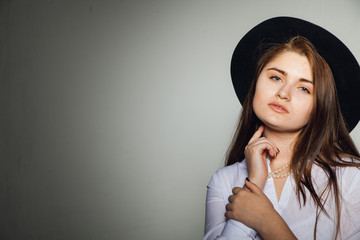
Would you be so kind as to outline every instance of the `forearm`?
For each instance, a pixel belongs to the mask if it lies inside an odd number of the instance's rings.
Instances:
[[[262,237],[265,240],[295,240],[297,239],[281,216],[274,210],[274,211],[270,216],[265,218],[263,222],[257,227],[255,229]]]

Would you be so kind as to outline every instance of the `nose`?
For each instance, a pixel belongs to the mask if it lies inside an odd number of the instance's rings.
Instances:
[[[278,90],[276,94],[276,96],[283,100],[285,100],[290,101],[291,99],[290,87],[289,84],[283,84]]]

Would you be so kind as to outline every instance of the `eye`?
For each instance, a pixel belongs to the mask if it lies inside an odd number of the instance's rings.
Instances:
[[[309,94],[310,94],[310,91],[305,87],[300,87],[300,90],[305,92]]]
[[[276,76],[272,76],[269,78],[277,82],[283,81],[282,80],[280,77]]]

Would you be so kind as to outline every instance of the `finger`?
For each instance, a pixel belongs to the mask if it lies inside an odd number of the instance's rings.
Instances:
[[[227,212],[228,211],[232,211],[232,209],[233,209],[231,204],[227,204],[225,208]]]
[[[248,189],[252,192],[256,194],[263,194],[262,190],[254,183],[251,182],[246,179],[245,184]]]
[[[226,219],[232,219],[233,213],[230,211],[226,211],[224,215],[225,215]]]
[[[269,144],[271,148],[271,155],[273,156],[277,156],[277,155],[280,151],[278,147],[274,143],[270,141],[265,137],[261,137],[261,138],[254,140],[251,144],[251,145],[246,146],[248,147],[252,147],[261,146],[261,144]],[[270,149],[268,148],[267,148],[268,150]]]
[[[254,134],[251,139],[250,139],[248,143],[250,143],[256,139],[260,138],[264,130],[264,126],[262,124]]]
[[[228,198],[228,202],[231,203],[232,203],[235,197],[234,195],[230,195]]]
[[[234,187],[232,190],[233,194],[235,195],[242,190],[241,189],[240,187]]]
[[[277,155],[278,151],[277,152],[277,147],[271,142],[265,138],[261,138],[256,140],[255,140],[251,143],[244,149],[247,151],[254,151],[252,150],[260,151],[262,154],[264,151],[268,151],[271,156],[274,157]]]

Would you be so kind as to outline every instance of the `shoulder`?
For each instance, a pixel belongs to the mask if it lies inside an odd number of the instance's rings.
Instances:
[[[231,165],[223,167],[217,170],[214,174],[215,175],[232,175],[237,174],[240,170],[240,172],[245,171],[247,171],[246,162],[245,160],[241,162],[237,162]]]
[[[341,182],[348,183],[349,180],[353,181],[355,177],[359,182],[360,180],[360,161],[356,159],[346,158],[342,158],[343,163],[344,162],[354,162],[358,164],[358,167],[352,166],[337,166],[333,168],[336,172],[336,176],[338,181]],[[328,181],[328,177],[329,177],[321,167],[315,164],[313,165],[312,174],[313,178],[317,180]]]
[[[229,166],[223,167],[219,169],[213,174],[209,183],[208,186],[209,187],[216,189],[231,189],[236,186],[241,186],[245,183],[245,179],[247,176],[247,172],[246,161],[244,160],[245,161],[235,163]]]
[[[348,198],[355,194],[359,196],[360,196],[360,168],[358,167],[339,167],[337,170],[338,183],[341,190],[344,198]],[[353,161],[350,159],[344,159],[342,160],[349,161]],[[360,164],[359,160],[353,160],[359,163]],[[360,197],[356,197],[359,199],[360,201]]]
[[[334,167],[336,174],[336,179],[341,195],[345,198],[349,198],[353,194],[357,194],[360,196],[360,161],[355,159],[347,158],[342,158],[342,161],[347,162],[355,162],[359,163],[359,167],[347,166],[340,166]],[[329,176],[321,167],[317,165],[313,165],[313,168],[311,173],[314,183],[316,189],[321,192],[323,190],[327,188],[329,181]]]
[[[342,224],[341,228],[347,239],[349,234],[355,236],[350,239],[358,239],[360,230],[358,223],[360,220],[360,171],[359,167],[339,167],[337,170],[338,183],[339,189],[342,195],[341,202],[342,200],[342,207],[341,220]],[[348,159],[342,159],[349,162],[354,160]],[[359,163],[358,159],[354,161]]]

